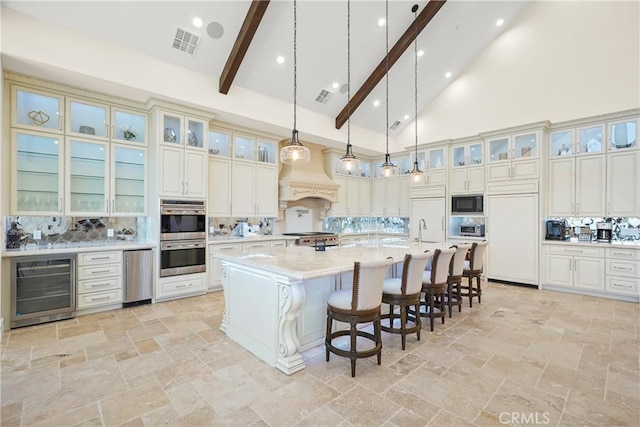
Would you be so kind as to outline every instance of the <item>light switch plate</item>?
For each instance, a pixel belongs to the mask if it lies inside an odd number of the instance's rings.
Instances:
[[[214,234],[215,232],[215,227],[211,226],[209,228],[209,232],[210,234]]]
[[[114,235],[114,230],[112,229],[108,229],[107,232],[107,237],[113,237]]]
[[[41,230],[34,230],[33,235],[34,240],[40,240],[42,238],[41,234]]]

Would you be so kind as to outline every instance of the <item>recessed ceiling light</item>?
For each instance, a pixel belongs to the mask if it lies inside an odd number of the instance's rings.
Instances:
[[[202,19],[198,17],[194,17],[192,21],[193,26],[197,28],[201,28],[202,27],[204,23]]]
[[[422,57],[424,54],[424,50],[419,50],[417,53],[418,57]]]
[[[502,26],[504,23],[504,19],[501,18],[496,21],[496,26]]]
[[[410,118],[410,116],[408,115],[406,115],[402,118],[405,120],[409,120]]]
[[[341,85],[337,82],[333,82],[332,84],[332,88],[334,89],[338,89],[340,86]]]
[[[276,62],[279,64],[283,64],[285,62],[285,58],[283,56],[279,56],[276,58]]]
[[[373,106],[376,107],[378,107],[380,105],[380,101],[378,100],[374,100],[373,102]]]
[[[378,26],[383,27],[386,23],[386,19],[384,18],[380,18],[377,23]]]
[[[449,78],[453,75],[452,74],[451,72],[447,72],[445,75],[445,78]]]
[[[215,22],[215,21],[208,24],[206,30],[207,30],[207,34],[213,39],[218,39],[222,37],[224,33],[224,29],[222,25],[218,22]]]

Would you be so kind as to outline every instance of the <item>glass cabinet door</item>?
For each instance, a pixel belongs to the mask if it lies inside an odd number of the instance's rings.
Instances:
[[[258,150],[258,156],[257,160],[261,162],[275,164],[277,156],[276,155],[276,149],[277,143],[263,140],[257,140]]]
[[[412,162],[410,157],[402,157],[397,160],[397,162],[393,162],[398,166],[398,174],[401,175],[405,175],[409,173],[412,167]]]
[[[489,162],[501,161],[505,160],[509,160],[509,140],[508,136],[503,138],[495,139],[489,141]]]
[[[182,145],[182,140],[183,118],[180,116],[163,113],[162,115],[163,129],[163,143]]]
[[[44,136],[33,133],[12,131],[13,150],[15,157],[12,163],[15,193],[12,198],[12,210],[14,214],[29,212],[47,213],[58,214],[62,212],[63,166],[63,145],[57,137]]]
[[[208,153],[211,155],[216,155],[226,157],[230,157],[231,150],[230,147],[230,134],[214,131],[209,131],[208,140]]]
[[[144,214],[146,211],[146,166],[147,162],[146,149],[112,145],[112,199],[111,214],[118,214],[128,213],[132,214]]]
[[[445,167],[444,148],[428,150],[429,162],[428,169],[434,169],[441,168]]]
[[[474,143],[469,145],[469,149],[468,162],[470,166],[477,165],[481,165],[483,162],[483,146],[482,142],[477,142],[479,143]]]
[[[564,131],[550,132],[550,157],[565,156],[574,154],[573,149],[573,130],[562,130]]]
[[[68,143],[67,198],[67,211],[72,214],[76,213],[107,214],[107,168],[108,156],[105,144],[70,139]]]
[[[234,158],[239,159],[250,160],[252,161],[256,159],[254,155],[255,151],[254,147],[255,145],[255,140],[252,138],[241,136],[236,135],[234,138]]]
[[[458,167],[465,166],[466,164],[466,146],[456,146],[452,148],[452,162],[451,164],[453,168]]]
[[[534,133],[530,134],[516,135],[514,138],[514,154],[513,158],[516,159],[533,157],[537,157],[537,135]]]
[[[205,122],[199,120],[191,119],[187,118],[187,133],[185,137],[186,141],[185,142],[187,147],[190,147],[204,149],[205,145]]]
[[[68,123],[67,134],[82,134],[88,136],[93,136],[101,138],[108,138],[108,107],[103,105],[91,104],[79,101],[71,100],[68,103]]]
[[[638,146],[637,145],[637,121],[627,121],[625,122],[612,123],[609,128],[609,142],[610,140],[609,149],[612,150],[626,149]]]
[[[578,139],[578,148],[577,153],[581,154],[588,153],[602,153],[604,150],[603,140],[604,130],[604,125],[597,125],[578,129],[577,135]]]
[[[147,140],[147,116],[144,114],[121,110],[113,110],[112,117],[112,129],[111,138],[112,140],[123,141],[139,144],[146,144]]]
[[[12,114],[12,126],[17,127],[27,127],[49,132],[63,132],[63,125],[62,108],[64,104],[63,97],[45,93],[35,92],[20,88],[14,87],[12,91],[14,114]]]
[[[360,176],[363,177],[367,177],[367,178],[371,177],[371,163],[366,161],[362,161],[361,164],[361,171]]]

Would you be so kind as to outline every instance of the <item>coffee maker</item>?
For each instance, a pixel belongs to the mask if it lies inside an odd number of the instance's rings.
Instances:
[[[596,238],[598,242],[610,243],[612,238],[612,231],[613,233],[612,223],[608,222],[598,222],[596,225]]]

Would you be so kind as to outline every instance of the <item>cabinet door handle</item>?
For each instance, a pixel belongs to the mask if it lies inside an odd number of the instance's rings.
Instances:
[[[91,285],[91,288],[98,287],[102,287],[109,286],[110,284],[108,281],[107,283],[95,284]]]
[[[115,210],[115,199],[112,199],[112,207],[111,211],[114,212]]]
[[[182,181],[181,184],[181,194],[185,194],[184,187],[184,181]]]
[[[177,288],[191,287],[193,283],[187,283],[189,284],[184,284],[176,285],[176,289]]]
[[[569,263],[569,270],[573,270],[572,267],[572,261],[570,258]]]
[[[618,271],[633,271],[633,268],[629,267],[613,266],[612,265],[612,269]]]
[[[189,194],[188,186],[188,182],[185,182],[185,194]]]
[[[443,232],[445,229],[445,219],[446,218],[442,217],[441,228]]]
[[[106,300],[111,298],[111,296],[106,296],[102,297],[97,297],[91,298],[91,301],[93,301]]]
[[[578,214],[579,212],[579,203],[575,203],[575,213]]]
[[[92,261],[105,259],[109,259],[111,257],[107,256],[103,256],[99,257],[91,257],[91,259]]]
[[[109,136],[109,125],[106,121],[105,124],[105,131],[106,137],[108,140]]]
[[[111,125],[111,134],[115,139],[115,125]]]
[[[610,214],[611,212],[611,203],[609,200],[607,203],[607,213]]]
[[[612,255],[616,256],[633,257],[634,257],[634,255],[633,253],[623,252],[618,252],[614,251],[613,250]]]
[[[230,203],[229,206],[227,207],[229,207],[228,211],[230,214],[232,210],[232,206]]]
[[[59,130],[62,131],[63,131],[64,116],[63,115],[59,115]]]
[[[61,196],[59,199],[59,212],[63,212],[63,200]]]
[[[107,273],[111,271],[107,269],[108,270],[104,270],[92,271],[91,274],[96,274]]]
[[[631,285],[625,285],[617,283],[615,283],[614,286],[617,287],[627,288],[630,289],[634,287]]]

